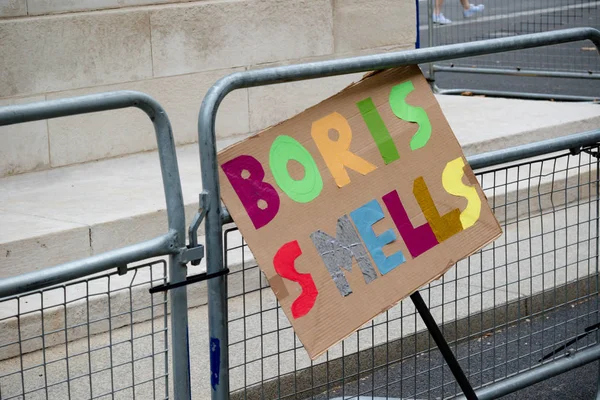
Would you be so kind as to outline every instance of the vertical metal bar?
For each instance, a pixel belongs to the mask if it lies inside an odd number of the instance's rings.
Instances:
[[[216,83],[209,91],[205,97],[200,111],[198,125],[199,141],[204,204],[202,205],[206,211],[205,223],[207,272],[213,273],[223,270],[222,221],[216,145],[215,125],[216,113],[219,105],[226,93],[231,90],[224,89]],[[229,398],[229,362],[228,353],[229,349],[227,299],[227,276],[223,275],[207,281],[208,294],[209,338],[210,353],[211,395],[213,400],[225,400]]]
[[[600,259],[599,255],[600,249],[600,182],[600,158],[597,158],[596,163],[596,180],[595,184],[596,188],[596,216],[595,214],[596,222],[596,246],[595,250],[596,272],[595,270],[596,278],[596,294],[600,289]],[[600,360],[598,363],[598,378],[597,387],[596,400],[600,400]],[[596,333],[596,339],[597,343],[600,343],[600,328]],[[596,323],[600,322],[600,313],[596,312]],[[596,302],[600,301],[596,295]]]
[[[150,294],[150,317],[151,339],[152,365],[152,399],[156,400],[156,352],[155,345],[156,337],[155,326],[154,303],[154,294]],[[150,285],[154,285],[154,278],[153,273],[154,269],[154,265],[149,266],[150,279],[149,281]]]
[[[470,383],[466,377],[460,365],[451,350],[429,310],[427,306],[424,302],[419,292],[417,291],[410,296],[416,308],[424,322],[431,336],[434,340],[440,351],[467,399],[472,400],[477,400],[477,396]]]
[[[92,352],[91,341],[90,318],[90,289],[89,280],[85,279],[86,287],[86,294],[85,298],[86,306],[86,325],[87,353],[88,381],[90,393],[90,398],[94,398],[94,388],[92,376]],[[66,342],[67,347],[69,342]]]
[[[67,308],[68,304],[67,295],[67,288],[65,285],[63,288],[63,301],[64,323],[64,328],[65,350],[65,364],[67,379],[67,390],[68,398],[71,399],[71,376],[69,362],[69,357],[70,357],[69,353],[68,322],[68,312]]]
[[[114,349],[113,338],[113,330],[112,321],[113,315],[112,315],[111,292],[111,279],[109,275],[106,279],[108,280],[107,285],[107,294],[108,322],[109,346],[110,380],[111,392],[110,390],[111,399],[114,400],[115,388],[114,379],[114,364],[113,353]]]
[[[42,352],[44,383],[44,390],[47,399],[49,397],[48,390],[48,375],[47,368],[46,345],[45,321],[44,316],[45,312],[44,303],[44,295],[41,291],[39,294],[40,295],[41,321],[41,334],[42,348]]]
[[[598,376],[597,385],[596,400],[600,400],[600,361],[598,361]],[[596,333],[596,337],[597,343],[600,342],[600,330],[597,330]]]
[[[133,286],[137,273],[137,268],[134,271],[134,276],[132,277],[127,289],[129,298],[129,333],[130,347],[131,367],[132,386],[131,391],[132,399],[135,400],[136,398],[136,389],[135,366],[135,354],[134,349],[135,345],[134,328],[134,322],[133,315],[134,311],[132,286]]]
[[[177,249],[185,248],[186,242],[186,233],[184,206],[175,146],[171,124],[166,114],[160,105],[151,103],[154,113],[153,123],[156,134],[163,182],[167,207],[169,229],[176,232],[173,246]],[[169,291],[169,298],[171,305],[172,368],[173,375],[173,387],[175,400],[186,400],[191,399],[191,385],[189,359],[188,320],[187,289],[183,286]],[[168,268],[169,280],[172,284],[185,281],[187,274],[187,264],[181,261],[178,255],[170,254]]]
[[[416,36],[415,47],[416,49],[420,48],[420,11],[419,0],[415,0],[415,11],[416,19],[415,24],[416,22]]]
[[[170,381],[169,376],[169,353],[168,320],[168,314],[167,293],[165,292],[161,295],[162,301],[163,320],[162,324],[163,328],[164,358],[164,372],[165,370],[164,381],[165,385],[163,398],[168,398],[170,391],[169,385]],[[167,284],[167,266],[165,262],[162,269],[163,283]]]
[[[433,11],[434,13],[433,2],[435,0],[428,0],[427,18],[428,22],[428,47],[430,48],[434,46],[433,33]],[[435,81],[435,70],[433,62],[428,63],[429,71],[429,77],[430,81]]]
[[[187,296],[186,287],[184,286],[169,291],[171,307],[171,323],[173,387],[175,400],[186,400],[191,399],[191,384],[189,366],[188,323],[187,306]],[[186,265],[179,262],[177,256],[169,255],[169,280],[171,284],[186,280]]]

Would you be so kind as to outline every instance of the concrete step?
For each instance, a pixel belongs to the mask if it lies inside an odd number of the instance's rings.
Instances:
[[[157,152],[146,152],[119,158],[99,161],[13,176],[0,179],[0,278],[17,275],[83,257],[107,251],[154,237],[166,231],[166,213]],[[594,129],[600,127],[600,106],[590,104],[547,102],[476,97],[438,96],[439,102],[467,155],[505,148],[512,146]],[[178,158],[188,222],[196,209],[198,194],[202,190],[197,144],[178,147]],[[219,148],[227,147],[242,137],[219,140]]]

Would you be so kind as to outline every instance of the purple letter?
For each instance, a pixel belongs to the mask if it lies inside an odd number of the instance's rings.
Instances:
[[[438,242],[428,222],[420,226],[415,228],[412,224],[401,201],[397,192],[393,190],[382,198],[395,224],[410,252],[414,259],[438,244]]]
[[[275,217],[278,212],[280,204],[279,196],[273,186],[268,183],[263,181],[265,175],[264,170],[260,162],[253,157],[248,155],[241,155],[221,165],[221,167],[246,210],[256,229],[259,229],[267,224]],[[266,207],[261,209],[258,204],[261,199],[266,203]],[[245,170],[249,176],[245,177],[242,175]]]

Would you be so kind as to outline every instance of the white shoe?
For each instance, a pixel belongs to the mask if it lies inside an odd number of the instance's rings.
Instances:
[[[444,25],[450,24],[453,22],[452,21],[446,18],[442,13],[438,14],[433,13],[432,18],[433,22],[437,24]]]
[[[484,11],[485,7],[483,4],[476,5],[470,4],[470,8],[467,10],[463,10],[463,14],[465,18],[468,18],[473,16]]]

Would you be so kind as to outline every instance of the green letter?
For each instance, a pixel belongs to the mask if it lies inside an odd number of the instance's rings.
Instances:
[[[414,90],[414,86],[411,80],[392,87],[389,97],[390,106],[396,117],[409,122],[413,122],[418,124],[419,128],[411,140],[410,145],[411,149],[414,150],[424,147],[430,138],[432,129],[430,121],[426,112],[423,108],[412,106],[406,103],[405,98]]]
[[[400,158],[396,147],[376,107],[371,98],[367,98],[357,103],[357,106],[375,142],[386,165]]]
[[[320,193],[323,187],[323,181],[317,166],[311,154],[297,141],[289,136],[282,135],[276,138],[271,147],[269,157],[269,162],[272,173],[278,186],[293,200],[300,203],[308,203],[317,197]],[[304,170],[304,178],[297,180],[293,179],[289,174],[287,165],[290,160],[295,160],[303,166]]]

